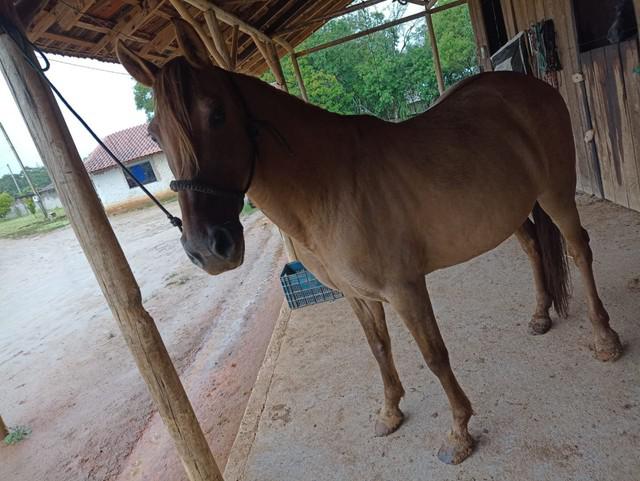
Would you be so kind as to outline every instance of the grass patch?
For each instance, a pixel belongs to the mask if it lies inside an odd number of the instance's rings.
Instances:
[[[59,208],[53,211],[55,218],[51,219],[45,219],[43,215],[39,212],[33,215],[30,214],[25,216],[7,220],[0,220],[0,238],[18,238],[51,231],[68,225],[69,221],[63,209]]]
[[[31,434],[32,430],[27,426],[17,426],[9,428],[9,433],[4,439],[4,444],[10,445],[17,444],[25,439]]]

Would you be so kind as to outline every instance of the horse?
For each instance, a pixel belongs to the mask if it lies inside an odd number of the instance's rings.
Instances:
[[[467,426],[474,410],[455,376],[433,312],[425,280],[426,274],[470,259],[492,249],[514,234],[531,260],[537,301],[528,330],[539,335],[551,329],[550,307],[565,316],[569,291],[564,239],[585,283],[596,358],[613,362],[623,350],[596,289],[588,234],[582,227],[575,202],[575,153],[569,114],[561,96],[552,87],[532,77],[506,72],[480,74],[457,83],[426,113],[400,123],[391,123],[369,116],[341,116],[312,106],[257,79],[213,66],[197,33],[186,21],[174,20],[179,46],[183,54],[159,68],[119,42],[115,50],[122,65],[137,81],[154,89],[156,110],[148,132],[167,154],[184,223],[181,241],[189,259],[212,276],[237,267],[243,262],[244,240],[239,215],[245,193],[291,240],[300,260],[323,284],[343,292],[361,324],[381,372],[385,400],[375,422],[375,435],[384,436],[396,431],[404,419],[399,403],[405,393],[393,360],[383,303],[390,304],[399,314],[449,399],[453,425],[436,456],[445,463],[458,464],[470,455],[475,445]]]

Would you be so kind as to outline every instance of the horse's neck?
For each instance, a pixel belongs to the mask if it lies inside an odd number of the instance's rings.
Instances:
[[[308,236],[307,227],[310,216],[317,221],[322,218],[322,199],[327,196],[335,180],[336,171],[334,163],[340,160],[340,155],[333,155],[332,147],[340,143],[333,140],[345,122],[343,118],[322,110],[281,92],[255,79],[238,76],[237,83],[252,115],[262,124],[259,128],[259,151],[254,179],[248,194],[270,219],[284,231],[304,244]],[[342,165],[341,171],[349,167]]]

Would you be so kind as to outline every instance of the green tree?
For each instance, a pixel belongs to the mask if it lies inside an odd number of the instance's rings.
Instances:
[[[368,113],[389,120],[402,120],[427,108],[439,96],[431,49],[427,41],[427,33],[425,21],[421,19],[412,23],[394,27],[317,52],[299,59],[300,65],[310,102],[337,113],[348,114]],[[475,43],[467,6],[461,6],[434,14],[434,29],[437,36],[445,82],[448,86],[478,71],[475,53]],[[303,43],[299,49],[311,47],[364,30],[403,16],[405,8],[395,7],[386,16],[379,12],[360,11],[329,22]],[[289,57],[283,61],[283,68],[290,92],[295,95],[299,94]],[[273,76],[268,71],[263,77],[264,81],[273,82]]]
[[[25,205],[32,215],[35,215],[36,210],[36,206],[34,201],[33,198],[30,197],[25,199]]]
[[[0,195],[0,218],[5,218],[9,212],[14,201],[13,197],[7,192],[2,192]]]
[[[6,174],[0,178],[0,192],[8,192],[14,197],[21,193],[26,193],[31,191],[29,185],[22,171],[14,176],[20,188],[20,193],[17,189],[10,174]],[[43,188],[52,183],[45,167],[26,167],[26,170],[34,185],[38,189]]]
[[[134,86],[134,101],[137,109],[145,112],[148,121],[153,118],[154,110],[154,102],[153,98],[152,89],[141,84],[137,82]]]
[[[432,54],[427,38],[425,21],[420,19],[414,22],[394,27],[302,57],[299,62],[310,102],[333,112],[344,114],[371,114],[387,120],[402,120],[427,108],[439,97]],[[467,5],[463,5],[433,14],[434,28],[437,37],[444,77],[447,87],[477,71],[475,43]],[[396,4],[393,8],[385,10],[385,13],[363,10],[330,21],[302,43],[299,50],[311,47],[362,31],[403,16],[407,7]],[[153,97],[149,88],[136,84],[134,91],[135,107],[146,112],[148,119],[153,116]],[[289,56],[283,60],[283,69],[290,93],[300,95]],[[271,84],[275,79],[268,70],[261,78]]]

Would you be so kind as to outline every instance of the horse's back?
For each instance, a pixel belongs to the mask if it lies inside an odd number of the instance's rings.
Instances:
[[[419,221],[416,225],[417,233],[427,244],[429,270],[458,263],[490,250],[512,234],[526,218],[539,195],[549,188],[571,189],[575,187],[575,163],[571,127],[566,107],[560,94],[548,85],[532,77],[506,72],[481,74],[463,81],[453,88],[431,109],[409,123],[407,137],[422,135],[423,139],[401,165],[407,170],[402,175],[404,183],[413,193],[404,201],[420,205]]]

